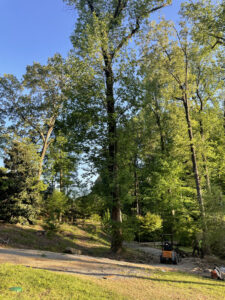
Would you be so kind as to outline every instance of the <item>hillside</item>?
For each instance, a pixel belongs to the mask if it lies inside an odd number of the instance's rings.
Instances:
[[[115,258],[121,260],[125,259],[125,260],[137,262],[149,262],[150,256],[138,251],[127,249],[118,255],[114,254],[110,251],[110,244],[109,237],[103,232],[99,223],[92,220],[87,220],[85,221],[81,220],[75,225],[62,224],[58,232],[57,233],[45,231],[40,224],[32,226],[16,224],[0,224],[0,244],[2,247],[6,247],[42,250],[62,253],[66,251],[67,248],[72,248],[78,254],[89,255],[91,256]]]

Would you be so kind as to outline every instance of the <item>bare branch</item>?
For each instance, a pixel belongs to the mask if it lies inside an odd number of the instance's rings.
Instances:
[[[184,47],[180,37],[179,33],[174,25],[173,27],[175,31],[180,44],[180,46],[185,56],[186,56],[187,52],[186,51],[186,47]]]
[[[168,3],[167,5],[166,3],[162,5],[154,8],[152,9],[148,12],[149,14],[158,10],[164,7],[168,6]]]

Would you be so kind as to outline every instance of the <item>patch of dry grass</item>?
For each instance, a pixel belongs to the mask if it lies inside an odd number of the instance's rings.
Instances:
[[[202,277],[180,272],[153,272],[146,278],[138,278],[114,279],[91,279],[94,283],[98,284],[118,293],[128,299],[139,300],[151,299],[158,300],[188,300],[192,299],[197,300],[217,300],[225,299],[225,282],[208,279]]]

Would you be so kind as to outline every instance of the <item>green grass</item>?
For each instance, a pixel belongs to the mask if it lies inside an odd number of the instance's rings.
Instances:
[[[165,272],[153,270],[148,270],[145,277],[134,276],[133,278],[128,278],[123,280],[111,281],[110,280],[104,281],[104,286],[126,297],[126,299],[135,300],[148,300],[152,299],[157,300],[195,300],[220,300],[225,299],[225,282],[223,281],[215,280],[181,272]],[[103,282],[99,279],[93,279],[94,283],[100,284]]]
[[[0,264],[0,299],[9,300],[13,299],[28,300],[32,299],[55,300],[59,299],[66,300],[124,300],[143,300],[147,299],[162,300],[172,300],[176,299],[185,300],[217,300],[225,299],[225,282],[202,277],[181,272],[164,272],[157,270],[146,270],[146,277],[135,275],[131,278],[123,278],[121,277],[107,280],[91,277],[87,278],[63,274],[59,274],[44,270],[39,270],[16,265],[4,264]],[[10,287],[21,287],[23,292],[16,292],[10,291]]]
[[[47,271],[33,269],[22,266],[15,266],[7,264],[2,264],[0,267],[0,299],[3,300],[13,299],[28,300],[32,299],[55,300],[59,299],[62,300],[74,300],[72,299],[81,300],[115,300],[125,300],[126,298],[117,294],[117,293],[109,290],[94,283],[89,280],[79,278],[75,276],[58,274]],[[22,287],[22,292],[16,292],[10,291],[11,287]]]
[[[61,224],[59,231],[55,233],[53,232],[49,233],[49,232],[44,235],[38,235],[38,231],[43,230],[41,226],[27,226],[7,224],[0,224],[0,239],[5,240],[9,238],[10,242],[9,242],[8,246],[16,248],[23,248],[34,249],[57,252],[63,252],[68,247],[75,248],[81,250],[83,254],[92,255],[99,253],[107,252],[110,248],[110,244],[107,236],[102,233],[100,227],[96,225],[92,224],[85,223],[84,225],[79,224],[76,226],[65,224]]]
[[[183,297],[187,298],[194,294],[197,295],[206,297],[206,299],[225,299],[225,282],[217,280],[212,280],[211,278],[207,278],[182,272],[155,272],[149,279],[153,281],[159,283],[162,289],[167,288],[168,286],[178,290],[182,290]]]

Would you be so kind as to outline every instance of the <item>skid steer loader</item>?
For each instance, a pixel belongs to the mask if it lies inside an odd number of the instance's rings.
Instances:
[[[163,234],[162,237],[162,252],[160,256],[160,263],[169,263],[178,264],[180,260],[179,254],[174,250],[173,243],[173,235],[171,234]]]

